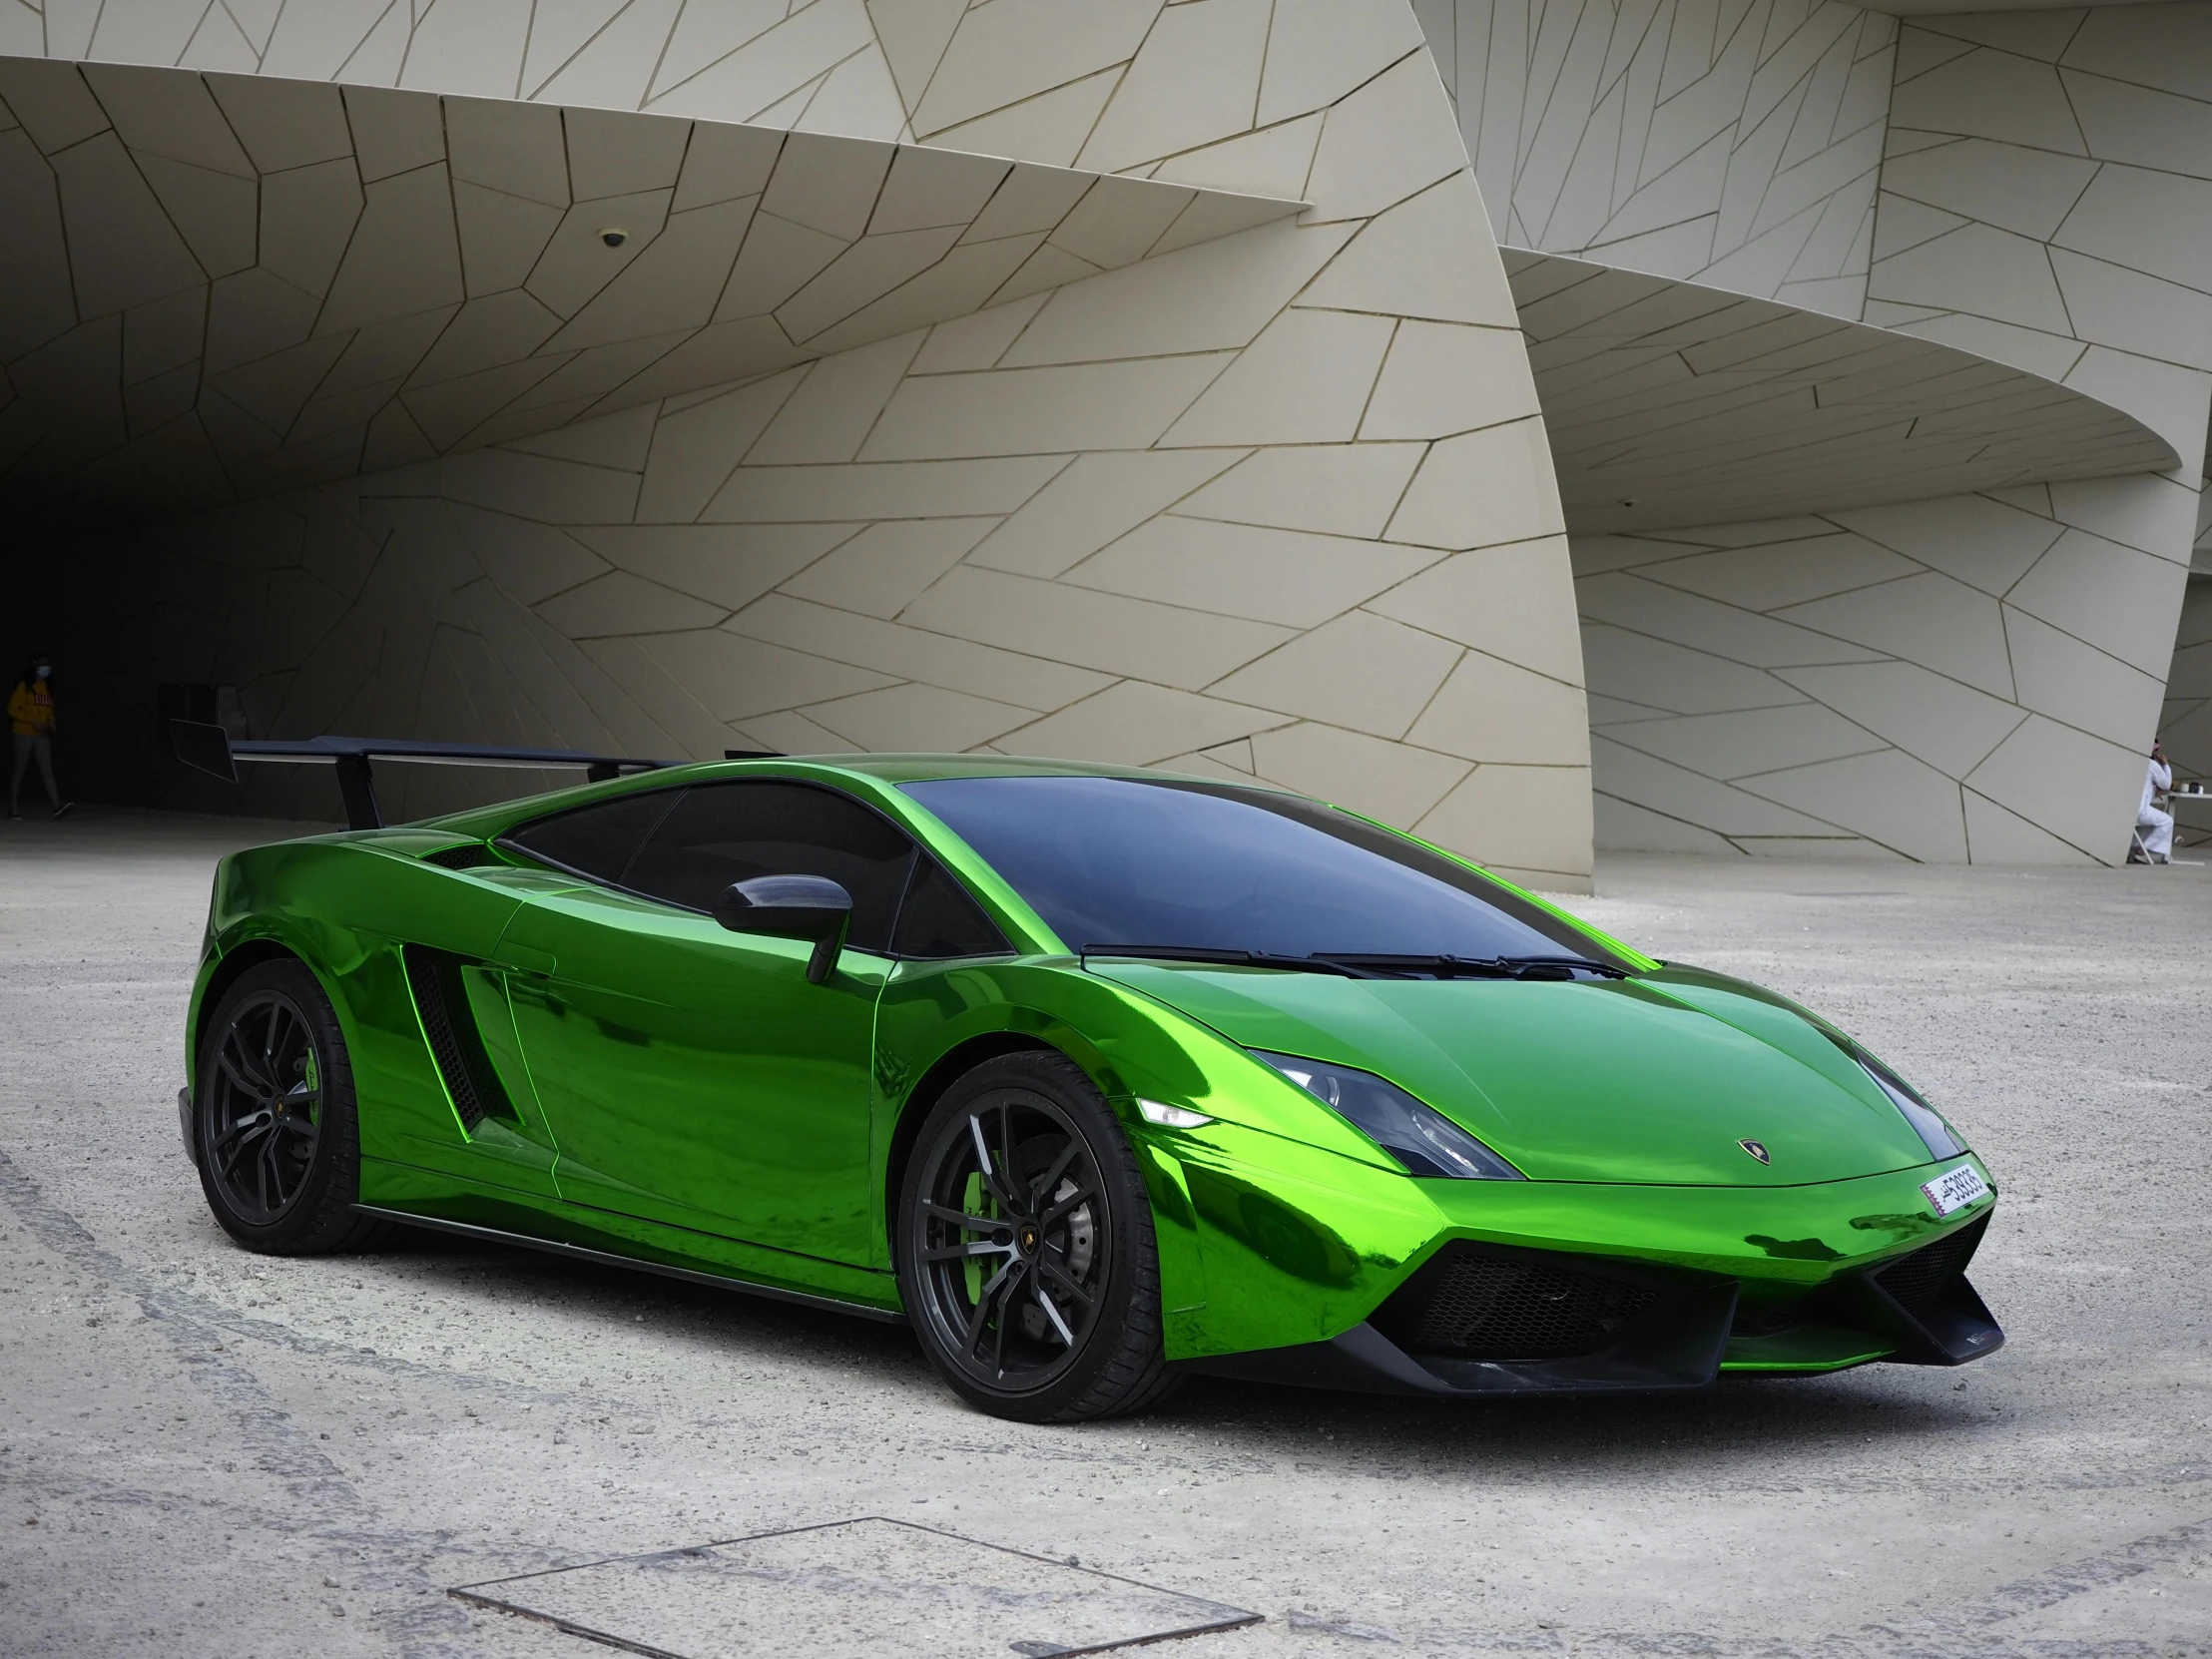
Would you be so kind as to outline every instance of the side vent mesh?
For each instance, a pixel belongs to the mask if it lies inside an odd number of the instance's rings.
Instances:
[[[406,975],[434,1063],[464,1126],[472,1133],[489,1115],[512,1119],[516,1116],[485,1050],[468,1003],[462,972],[466,962],[459,956],[410,943],[402,948]]]
[[[1875,1273],[1876,1281],[1910,1314],[1920,1320],[1935,1310],[1951,1284],[1963,1274],[1986,1228],[1988,1216],[1983,1217],[1920,1250],[1899,1259]]]
[[[479,867],[500,862],[488,846],[481,842],[466,842],[461,844],[424,854],[421,861],[452,869],[465,869]]]

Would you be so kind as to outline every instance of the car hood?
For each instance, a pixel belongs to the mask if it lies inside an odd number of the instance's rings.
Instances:
[[[1931,1154],[1894,1106],[1810,1016],[1770,992],[1720,976],[1675,967],[1618,981],[1353,980],[1304,972],[1091,959],[1090,968],[1202,1021],[1238,1044],[1366,1069],[1384,1076],[1461,1124],[1534,1180],[1649,1184],[1785,1186],[1874,1175],[1924,1164]],[[1739,1143],[1764,1146],[1772,1162],[1762,1163]]]

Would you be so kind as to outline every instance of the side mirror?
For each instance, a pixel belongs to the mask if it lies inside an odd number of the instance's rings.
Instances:
[[[716,920],[731,931],[813,940],[816,946],[805,971],[810,982],[819,984],[826,980],[843,942],[853,904],[848,891],[833,879],[805,875],[769,875],[738,882],[727,888],[712,910]]]

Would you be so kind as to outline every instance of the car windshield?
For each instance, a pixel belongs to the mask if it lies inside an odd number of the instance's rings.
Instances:
[[[1091,777],[1015,776],[917,782],[901,787],[972,846],[1073,950],[1142,945],[1284,956],[1361,955],[1481,959],[1574,956],[1615,962],[1598,941],[1464,865],[1346,814],[1302,799],[1227,785]]]

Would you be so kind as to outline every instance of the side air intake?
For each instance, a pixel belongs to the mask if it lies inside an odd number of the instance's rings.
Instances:
[[[486,1053],[468,1001],[463,975],[467,959],[421,945],[406,944],[402,952],[409,985],[433,1061],[465,1128],[473,1133],[488,1115],[514,1120],[517,1116]]]

